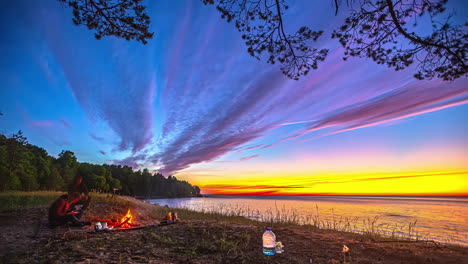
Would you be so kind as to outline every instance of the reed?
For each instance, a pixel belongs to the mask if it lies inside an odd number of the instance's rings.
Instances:
[[[279,208],[276,204],[274,208],[267,209],[263,212],[239,205],[231,207],[222,205],[222,206],[205,209],[196,210],[185,208],[172,208],[167,210],[176,210],[183,219],[187,219],[226,222],[240,224],[247,224],[259,226],[269,226],[273,227],[288,226],[301,226],[311,230],[318,229],[358,233],[371,240],[410,240],[425,241],[429,240],[428,236],[421,235],[417,230],[417,220],[401,225],[382,222],[378,216],[363,218],[357,217],[337,216],[332,209],[331,217],[325,218],[321,214],[317,204],[313,213],[305,215],[301,215],[297,210],[283,207]]]

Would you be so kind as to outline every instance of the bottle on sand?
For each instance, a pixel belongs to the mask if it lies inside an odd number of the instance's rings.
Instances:
[[[275,249],[276,243],[276,238],[275,234],[271,231],[271,228],[267,227],[266,226],[266,230],[264,233],[262,237],[263,243],[263,253],[266,255],[274,255],[276,251]]]

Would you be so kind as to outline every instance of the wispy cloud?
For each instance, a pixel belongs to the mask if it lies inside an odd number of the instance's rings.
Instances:
[[[50,128],[54,126],[55,125],[54,121],[48,120],[34,120],[30,122],[30,124],[31,126],[37,128]]]
[[[72,128],[72,126],[68,121],[63,118],[59,120],[61,121],[61,122],[64,126],[68,128]]]
[[[324,41],[320,44],[332,48],[329,58],[315,71],[298,81],[289,80],[274,66],[253,60],[245,51],[245,45],[232,26],[217,20],[218,13],[190,3],[190,8],[178,9],[183,19],[175,16],[166,22],[172,27],[165,29],[170,33],[147,45],[108,38],[96,41],[88,30],[62,23],[70,20],[61,9],[40,8],[34,15],[41,28],[48,51],[47,60],[53,60],[64,76],[73,95],[92,121],[98,123],[103,121],[119,138],[113,150],[132,153],[126,158],[113,162],[134,167],[146,166],[159,169],[166,175],[172,174],[196,164],[215,160],[232,151],[256,149],[260,151],[273,147],[280,142],[296,139],[317,132],[314,136],[318,137],[381,124],[466,103],[468,98],[466,78],[454,82],[424,81],[414,80],[410,71],[397,72],[364,60],[341,61],[343,50],[337,46],[336,41]],[[100,136],[90,133],[91,138],[99,142],[106,141]],[[265,138],[279,132],[260,145],[256,140]],[[259,155],[253,155],[240,160],[249,160]],[[36,126],[47,126],[47,123],[37,123]],[[154,120],[162,120],[160,124],[153,124]],[[62,121],[64,126],[69,127],[67,122]]]
[[[245,161],[253,159],[258,157],[261,155],[251,155],[253,156],[244,157],[240,158],[240,161]]]
[[[205,185],[201,186],[204,188],[211,189],[247,189],[245,188],[252,189],[298,189],[305,188],[304,186],[292,185],[245,185],[241,184],[237,185],[229,184],[208,184],[210,185]]]
[[[301,178],[296,180],[288,179],[295,184],[299,184],[310,187],[315,185],[328,184],[338,184],[347,183],[360,182],[379,181],[396,179],[415,178],[435,177],[439,176],[462,175],[468,175],[468,171],[456,171],[452,172],[439,172],[420,174],[409,174],[401,173],[403,174],[380,175],[352,175],[340,176],[320,177],[311,177],[307,179]]]
[[[260,144],[258,145],[246,147],[242,150],[250,150],[262,147],[263,146],[265,145],[262,144]]]
[[[53,7],[40,7],[36,13],[36,20],[41,27],[50,53],[55,59],[76,99],[92,120],[104,120],[120,139],[119,145],[115,148],[120,151],[130,150],[135,153],[149,143],[152,137],[153,115],[153,101],[155,96],[156,86],[154,72],[151,59],[151,47],[140,48],[138,53],[130,52],[135,49],[135,43],[128,43],[107,39],[97,42],[90,34],[77,27],[67,28],[62,21],[69,19],[60,8],[60,4]]]
[[[91,132],[88,133],[90,137],[96,141],[101,143],[105,143],[106,141],[104,137],[101,137]]]
[[[295,135],[283,139],[281,142],[301,137],[315,131],[331,127],[335,128],[333,132],[329,132],[324,135],[333,134],[380,124],[447,108],[467,103],[468,101],[468,89],[461,84],[447,88],[445,83],[433,83],[429,86],[423,82],[402,87],[379,95],[367,101],[348,105],[325,114],[321,118],[302,129]]]

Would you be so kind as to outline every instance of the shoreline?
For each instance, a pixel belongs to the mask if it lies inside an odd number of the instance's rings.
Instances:
[[[466,225],[460,222],[460,212],[464,211],[459,203],[464,203],[468,202],[467,198],[459,199],[436,198],[409,200],[400,197],[395,199],[367,197],[356,197],[344,199],[332,196],[308,199],[297,196],[287,197],[270,195],[261,197],[253,196],[216,196],[206,197],[207,201],[185,199],[175,200],[166,199],[158,201],[147,201],[153,203],[157,203],[162,206],[186,208],[200,212],[211,213],[219,213],[231,216],[240,216],[265,222],[277,222],[298,225],[311,225],[318,228],[350,232],[375,236],[380,236],[408,240],[433,240],[438,243],[468,246],[465,229]],[[428,205],[447,210],[458,210],[458,218],[444,222],[440,219],[451,217],[446,214],[421,214],[420,210],[427,209]],[[362,203],[370,208],[360,211]],[[378,205],[386,205],[389,209],[381,209]],[[337,204],[336,207],[328,206],[330,203]],[[448,228],[456,228],[447,230],[443,227]],[[351,210],[357,210],[354,214]],[[368,212],[375,212],[373,215]]]
[[[427,241],[396,241],[341,231],[327,230],[275,223],[264,223],[235,216],[225,216],[213,213],[203,213],[182,209],[172,209],[143,202],[135,198],[105,195],[95,195],[93,202],[85,216],[86,220],[93,220],[93,217],[119,217],[130,208],[138,224],[149,225],[159,222],[167,211],[177,211],[181,219],[180,223],[161,227],[151,226],[125,232],[99,233],[92,232],[92,227],[80,228],[46,229],[36,234],[38,223],[47,216],[47,206],[37,206],[31,209],[23,209],[0,213],[0,230],[3,239],[0,246],[0,263],[160,263],[311,263],[335,264],[342,263],[352,264],[359,263],[413,263],[417,264],[434,263],[462,263],[468,259],[468,247],[444,245]],[[285,253],[273,256],[264,256],[261,251],[261,237],[266,225],[272,228],[277,237],[285,246]],[[341,251],[344,244],[350,248],[350,255],[344,256]]]

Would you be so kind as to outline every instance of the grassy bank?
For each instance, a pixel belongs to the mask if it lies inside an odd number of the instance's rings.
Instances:
[[[417,231],[416,222],[411,222],[406,225],[392,225],[379,223],[378,217],[361,219],[354,217],[348,217],[338,216],[332,219],[321,219],[318,206],[315,213],[303,217],[295,210],[283,208],[275,208],[264,213],[244,207],[226,208],[219,208],[209,211],[197,211],[186,209],[175,209],[149,204],[133,198],[122,196],[114,196],[110,194],[91,193],[93,201],[86,215],[88,219],[94,221],[105,218],[117,219],[129,209],[135,211],[137,218],[145,223],[154,221],[154,219],[162,219],[168,211],[176,210],[182,219],[206,221],[212,221],[248,225],[278,227],[295,226],[311,230],[321,229],[331,231],[358,232],[367,239],[380,240],[430,240],[430,238],[421,236]],[[57,192],[36,191],[38,192],[0,192],[0,211],[19,210],[41,207],[48,207],[56,198],[65,193]],[[360,225],[361,229],[356,228]]]
[[[402,240],[409,241],[418,240],[427,241],[432,239],[420,235],[417,230],[416,222],[410,222],[405,225],[393,225],[380,223],[378,217],[360,219],[356,217],[348,217],[338,216],[331,219],[322,219],[317,205],[314,214],[303,216],[293,209],[279,208],[262,213],[257,210],[252,210],[247,207],[219,208],[209,211],[197,211],[186,209],[173,209],[161,206],[152,205],[130,197],[120,196],[114,196],[110,194],[91,193],[92,203],[86,215],[88,220],[95,221],[106,218],[111,219],[119,219],[129,209],[135,212],[137,218],[144,223],[154,222],[155,219],[162,219],[168,211],[177,211],[180,218],[189,220],[212,221],[245,225],[279,227],[295,226],[311,230],[321,230],[358,233],[367,239],[378,240]],[[56,198],[65,193],[59,192],[39,192],[0,192],[0,211],[21,210],[41,207],[46,209]]]
[[[42,207],[46,207],[50,205],[57,197],[63,194],[62,192],[47,191],[27,192],[20,192],[17,191],[13,192],[0,192],[0,211],[21,210],[29,208]]]
[[[264,218],[249,219],[241,216],[244,212],[239,209],[225,209],[222,213],[208,212],[199,212],[183,209],[172,209],[167,207],[154,205],[128,197],[122,197],[103,194],[92,194],[92,201],[84,220],[96,221],[100,219],[120,219],[130,208],[137,224],[151,224],[158,223],[168,211],[177,211],[182,222],[174,225],[164,226],[153,226],[136,230],[105,233],[93,233],[92,227],[55,229],[39,236],[37,230],[38,223],[47,216],[46,206],[61,193],[34,193],[1,193],[0,198],[9,201],[8,211],[0,212],[0,232],[3,238],[0,242],[0,263],[325,263],[345,263],[349,264],[362,263],[462,263],[468,258],[468,248],[447,246],[426,242],[384,238],[375,230],[370,229],[371,235],[338,231],[339,221],[335,223],[318,220],[317,225],[301,225],[298,217],[290,212],[281,211]],[[285,244],[285,253],[273,256],[264,256],[261,252],[261,238],[265,225],[272,226],[278,240]],[[345,256],[341,251],[344,244],[352,250],[350,254]],[[23,197],[34,196],[25,202],[23,198],[11,198],[16,195]],[[22,201],[15,206],[15,201]]]

